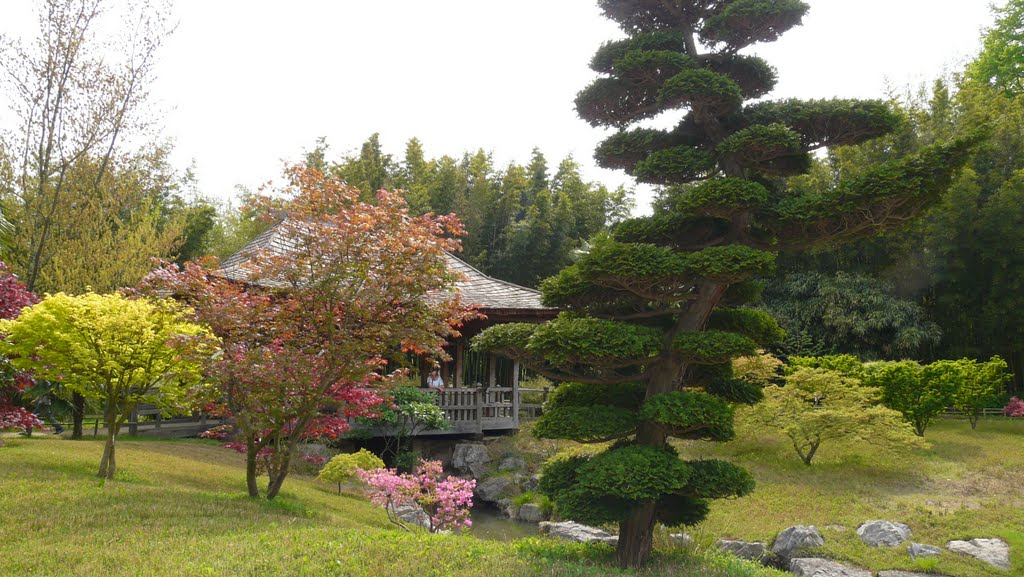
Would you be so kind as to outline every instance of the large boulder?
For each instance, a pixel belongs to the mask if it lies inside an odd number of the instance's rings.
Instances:
[[[682,532],[684,533],[672,533],[668,535],[669,540],[673,545],[683,547],[691,547],[693,544],[693,539],[688,533]]]
[[[861,540],[867,545],[873,547],[885,546],[890,547],[897,546],[909,539],[912,533],[910,529],[907,525],[895,522],[880,520],[872,520],[862,524],[857,528],[857,533]]]
[[[820,558],[795,558],[790,561],[789,567],[789,571],[800,577],[872,577],[872,573],[867,570],[849,567],[828,559]]]
[[[518,455],[508,455],[501,460],[498,466],[498,470],[501,471],[524,472],[527,468],[527,464],[524,458]]]
[[[538,522],[543,521],[548,517],[541,509],[540,505],[533,503],[525,503],[519,507],[516,519],[527,522]]]
[[[796,552],[802,549],[813,547],[818,547],[824,545],[824,540],[817,528],[814,526],[797,525],[786,528],[777,535],[774,541],[771,549],[774,554],[781,558],[786,559],[792,558]]]
[[[477,444],[457,444],[454,449],[452,461],[452,467],[459,473],[472,475],[473,478],[480,479],[488,472],[491,458],[485,445]]]
[[[940,556],[943,552],[940,548],[933,546],[917,543],[911,543],[907,549],[909,554],[912,559],[934,557]]]
[[[584,525],[570,521],[565,522],[542,522],[538,524],[541,532],[553,537],[576,542],[602,542],[614,544],[617,543],[618,537],[600,529]]]
[[[1006,570],[1010,569],[1009,545],[1001,539],[995,538],[991,539],[980,538],[967,541],[955,540],[947,543],[946,548],[953,552],[968,555],[976,558],[998,568]]]
[[[512,478],[505,476],[490,477],[477,484],[474,491],[475,496],[481,501],[492,503],[498,503],[503,499],[511,496],[515,491],[515,485]]]
[[[419,505],[413,504],[403,504],[395,507],[393,511],[396,517],[403,522],[424,528],[429,530],[431,525],[429,516]]]
[[[539,485],[540,475],[531,475],[523,480],[521,484],[523,491],[533,491],[537,489]]]
[[[727,551],[740,558],[757,561],[759,561],[766,557],[767,549],[765,543],[759,542],[751,542],[736,540],[719,539],[715,543],[715,547]]]

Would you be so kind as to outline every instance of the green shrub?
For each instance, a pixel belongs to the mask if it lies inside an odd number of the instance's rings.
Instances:
[[[343,482],[354,480],[359,470],[371,470],[384,467],[384,462],[378,457],[365,449],[361,449],[357,452],[335,455],[321,470],[316,479],[332,483],[337,483],[339,495],[341,492],[341,487]]]

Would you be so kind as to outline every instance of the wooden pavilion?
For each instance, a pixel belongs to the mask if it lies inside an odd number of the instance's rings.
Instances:
[[[425,431],[420,435],[475,435],[513,431],[519,429],[519,384],[521,372],[519,363],[491,354],[472,351],[468,345],[468,340],[490,325],[511,322],[541,322],[557,315],[558,309],[543,306],[538,291],[488,276],[450,253],[446,253],[447,265],[460,277],[454,289],[461,294],[463,302],[476,307],[482,317],[467,322],[461,330],[462,336],[448,343],[447,349],[452,361],[441,366],[442,377],[447,385],[444,391],[437,391],[437,401],[449,420],[449,428],[442,430]],[[282,228],[279,222],[222,262],[221,272],[225,277],[241,281],[247,280],[246,265],[250,254],[258,250],[285,255],[290,249],[290,241],[282,235]],[[418,363],[423,380],[433,363],[431,359],[419,358]]]

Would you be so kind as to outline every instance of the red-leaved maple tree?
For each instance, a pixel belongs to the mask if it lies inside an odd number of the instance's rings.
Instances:
[[[18,404],[17,399],[33,382],[29,375],[15,370],[4,358],[0,358],[0,430],[12,428],[28,429],[35,428],[42,428],[42,423],[34,414]],[[0,319],[9,319],[16,318],[24,307],[33,305],[39,301],[38,297],[27,289],[25,285],[13,274],[5,263],[0,262]],[[0,447],[4,443],[0,439]]]
[[[234,441],[247,455],[247,483],[250,496],[258,496],[257,474],[264,467],[269,478],[265,496],[272,500],[279,492],[299,443],[313,436],[334,437],[348,430],[347,416],[372,415],[387,398],[377,390],[388,379],[385,357],[399,350],[442,356],[444,344],[471,313],[452,290],[456,279],[446,265],[444,252],[458,250],[463,228],[455,216],[411,216],[400,194],[381,190],[373,203],[359,202],[359,191],[308,167],[292,167],[286,172],[290,184],[284,192],[287,217],[267,233],[275,240],[250,252],[229,277],[203,262],[188,263],[182,271],[168,264],[147,277],[142,290],[171,291],[194,307],[197,320],[206,324],[222,339],[223,353],[209,362],[209,373],[222,387],[224,405],[234,420]],[[265,199],[269,206],[280,207],[281,199]]]

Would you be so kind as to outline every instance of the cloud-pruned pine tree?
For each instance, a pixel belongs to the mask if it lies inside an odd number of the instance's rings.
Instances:
[[[598,0],[605,15],[619,24],[628,37],[603,44],[590,64],[601,76],[580,92],[575,103],[580,116],[593,125],[619,129],[597,147],[596,160],[606,168],[623,169],[640,181],[666,187],[652,215],[622,222],[611,234],[594,240],[588,254],[542,284],[545,304],[563,309],[560,317],[543,325],[515,324],[495,326],[478,336],[474,346],[517,358],[541,373],[562,381],[535,430],[538,436],[614,444],[597,454],[557,460],[546,465],[541,485],[565,519],[619,524],[618,561],[622,567],[640,567],[650,556],[654,526],[696,523],[706,515],[709,500],[746,495],[754,486],[750,474],[721,460],[683,460],[668,442],[672,438],[726,441],[733,437],[733,404],[758,401],[761,389],[733,378],[727,362],[784,336],[777,323],[766,313],[741,306],[758,295],[752,279],[772,272],[777,252],[866,235],[903,223],[937,200],[970,150],[970,141],[955,141],[924,149],[918,154],[878,165],[858,178],[798,196],[786,191],[784,178],[806,172],[815,149],[860,143],[892,131],[900,118],[882,101],[828,100],[749,101],[768,95],[776,81],[775,71],[765,60],[739,52],[756,43],[772,41],[801,21],[809,6],[796,0]],[[665,130],[637,126],[642,120],[678,116],[675,127]]]

